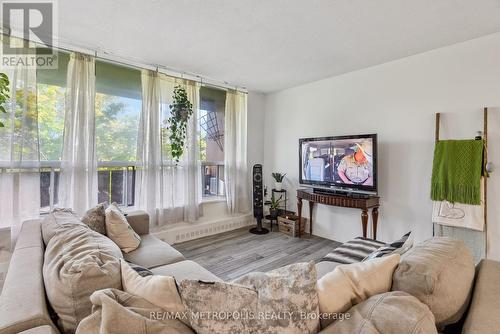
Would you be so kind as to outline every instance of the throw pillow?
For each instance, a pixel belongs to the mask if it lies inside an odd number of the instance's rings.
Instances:
[[[184,307],[177,289],[176,281],[173,277],[169,276],[154,275],[143,277],[128,265],[130,264],[121,259],[121,272],[123,291],[140,297],[159,307],[168,312],[176,313],[180,313],[185,311]]]
[[[459,321],[468,307],[474,281],[475,269],[473,257],[469,249],[463,241],[444,237],[434,237],[418,244],[402,256],[401,262],[394,273],[392,291],[405,291],[414,296],[427,305],[434,315],[437,327],[440,331],[445,326]]]
[[[335,269],[318,280],[317,285],[319,300],[319,309],[322,316],[321,324],[324,329],[327,326],[337,318],[338,314],[346,311],[353,306],[374,295],[390,291],[392,283],[392,279],[393,273],[399,262],[400,258],[400,254],[394,254],[386,257],[373,259],[363,262],[337,266]]]
[[[385,245],[381,247],[364,258],[363,261],[375,258],[386,256],[392,254],[398,254],[402,255],[407,251],[413,246],[413,236],[410,231],[399,239],[389,244]]]
[[[145,277],[153,275],[153,272],[147,268],[144,267],[136,264],[129,261],[127,261],[127,264],[134,270],[142,277]]]
[[[56,208],[49,214],[44,218],[41,224],[42,236],[44,241],[44,245],[47,246],[50,240],[54,235],[60,231],[77,226],[88,228],[71,209]]]
[[[114,242],[118,245],[123,252],[127,253],[137,249],[141,241],[140,237],[131,227],[123,213],[114,202],[105,210],[106,218],[106,226],[107,236]]]
[[[58,231],[50,240],[45,251],[43,267],[43,279],[48,300],[58,317],[58,324],[63,333],[72,333],[82,319],[90,314],[92,306],[89,297],[94,291],[107,288],[114,288],[121,289],[120,266],[119,260],[122,256],[120,249],[109,238],[89,229],[86,225],[81,226],[73,226]]]
[[[248,274],[230,283],[185,280],[181,282],[180,287],[182,302],[190,314],[197,314],[201,316],[191,317],[191,326],[198,334],[211,333],[235,333],[249,333],[253,334],[262,333],[290,334],[315,333],[319,330],[318,299],[316,288],[316,272],[314,262],[293,264],[267,273],[254,273]]]
[[[349,317],[346,317],[337,321],[328,328],[328,333],[350,334],[354,333],[373,334],[437,334],[433,315],[425,304],[421,303],[418,299],[404,292],[389,292],[376,295],[348,310]]]
[[[106,230],[105,217],[106,219],[105,210],[105,206],[103,202],[94,207],[88,210],[82,218],[82,222],[87,225],[91,229],[106,236]]]

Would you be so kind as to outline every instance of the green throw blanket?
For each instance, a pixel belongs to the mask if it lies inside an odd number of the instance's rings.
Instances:
[[[483,158],[483,150],[484,144],[482,140],[445,140],[436,142],[434,156],[431,185],[431,199],[435,201],[447,201],[455,204],[455,202],[474,205],[480,205],[481,197],[481,182]]]

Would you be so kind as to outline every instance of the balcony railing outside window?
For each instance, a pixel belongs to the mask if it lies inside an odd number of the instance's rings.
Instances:
[[[135,195],[135,186],[136,166],[130,166],[130,163],[122,163],[112,162],[106,163],[100,162],[98,168],[98,203],[106,202],[109,203],[115,202],[122,206],[134,206],[135,202],[134,193]],[[40,213],[50,212],[59,203],[58,192],[60,169],[58,162],[54,162],[51,167],[49,163],[44,163],[45,166],[40,170],[40,196],[41,206]]]
[[[111,162],[107,163],[101,162],[98,168],[98,203],[108,202],[109,203],[116,202],[121,206],[130,207],[135,205],[135,193],[136,167],[126,163]],[[57,162],[52,164],[44,163],[45,166],[40,169],[40,193],[41,207],[40,212],[45,213],[49,212],[59,204],[58,193],[60,170],[59,163]],[[202,162],[201,170],[202,180],[202,191],[203,197],[207,199],[225,196],[224,177],[224,164],[221,162]]]
[[[221,197],[225,196],[225,189],[224,184],[225,180],[224,171],[224,164],[220,162],[202,162],[202,193],[204,198],[215,197]]]

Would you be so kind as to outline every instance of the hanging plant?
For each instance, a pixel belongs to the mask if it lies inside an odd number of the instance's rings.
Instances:
[[[171,153],[173,158],[177,163],[181,157],[182,157],[185,145],[187,129],[187,125],[189,118],[193,115],[192,104],[188,99],[186,89],[178,85],[174,87],[173,102],[169,107],[171,111],[171,115],[167,122],[168,122],[169,137],[171,146]]]
[[[3,113],[7,113],[6,109],[5,109],[4,105],[10,97],[9,92],[9,81],[8,76],[4,73],[0,73],[0,112]],[[0,120],[0,127],[4,127],[4,125]]]

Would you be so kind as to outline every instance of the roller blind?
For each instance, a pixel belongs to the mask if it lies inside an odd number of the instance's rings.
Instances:
[[[67,73],[68,64],[69,60],[69,53],[61,51],[54,51],[54,55],[56,56],[57,65],[57,69],[43,69],[37,68],[37,82],[42,84],[53,85],[61,87],[66,87]]]
[[[141,83],[140,70],[104,61],[96,60],[96,92],[108,95],[137,99],[141,99]],[[66,87],[66,81],[69,58],[69,53],[59,51],[56,53],[58,64],[57,69],[37,69],[37,82],[44,84],[54,85],[62,87]]]
[[[136,99],[141,99],[141,74],[140,70],[104,61],[96,60],[96,92],[104,94]]]

